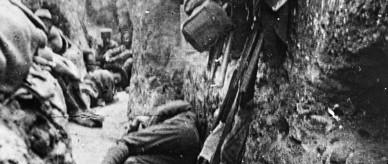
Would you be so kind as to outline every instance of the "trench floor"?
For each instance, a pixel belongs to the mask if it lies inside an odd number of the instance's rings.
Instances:
[[[76,163],[77,164],[97,164],[101,163],[107,151],[124,132],[124,125],[128,119],[127,118],[127,109],[128,101],[129,97],[127,93],[123,92],[117,93],[118,101],[112,104],[106,106],[93,109],[96,113],[101,115],[105,117],[104,123],[102,128],[89,128],[77,125],[78,124],[70,123],[67,128],[72,140],[73,157]]]

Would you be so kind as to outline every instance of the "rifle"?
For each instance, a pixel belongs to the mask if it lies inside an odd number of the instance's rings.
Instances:
[[[253,95],[249,94],[251,88],[254,84],[256,78],[257,68],[257,64],[260,56],[263,40],[263,34],[259,33],[259,29],[254,29],[252,37],[246,42],[243,53],[242,59],[238,68],[236,72],[234,70],[227,94],[220,108],[220,114],[216,121],[214,128],[220,121],[225,122],[225,126],[219,141],[217,147],[215,154],[212,161],[209,162],[212,164],[220,164],[221,154],[221,148],[224,141],[227,136],[232,129],[234,121],[234,117],[236,114],[239,108],[245,108],[247,103],[253,98]]]
[[[209,53],[209,57],[208,61],[207,68],[210,72],[210,77],[211,81],[214,81],[216,72],[219,65],[216,61],[222,54],[224,43],[224,38],[220,39],[219,39],[215,45],[210,49]]]
[[[221,81],[217,84],[215,84],[216,87],[220,87],[220,88],[224,86],[225,76],[226,76],[227,66],[229,62],[231,54],[230,55],[231,48],[231,44],[233,39],[234,33],[233,31],[228,35],[226,45],[225,43],[224,54],[223,59],[221,67]]]
[[[212,129],[214,129],[220,121],[225,122],[227,117],[228,113],[230,113],[231,107],[236,97],[240,80],[243,76],[245,71],[248,66],[248,65],[251,60],[253,53],[252,54],[254,46],[257,42],[258,38],[257,40],[259,34],[258,29],[254,29],[253,33],[245,43],[240,62],[238,67],[237,70],[234,70],[230,82],[228,89],[228,90],[220,107],[220,114],[216,119],[215,123],[213,125]]]

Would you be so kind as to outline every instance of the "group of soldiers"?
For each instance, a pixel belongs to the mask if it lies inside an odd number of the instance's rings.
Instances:
[[[22,25],[18,19],[4,13],[3,20],[7,22],[13,19],[18,20],[14,25],[9,23],[0,29],[5,35],[1,37],[2,52],[1,75],[0,83],[2,96],[7,97],[13,95],[23,88],[27,88],[46,98],[45,100],[51,104],[58,115],[54,117],[62,122],[71,121],[84,126],[91,127],[101,127],[103,122],[103,117],[93,113],[90,108],[103,105],[114,102],[115,93],[128,87],[131,74],[132,64],[131,39],[128,31],[123,34],[121,45],[114,44],[110,37],[112,32],[104,29],[101,33],[103,44],[98,46],[97,53],[93,50],[82,50],[70,41],[59,28],[54,25],[53,16],[49,9],[41,8],[33,12],[18,2],[20,8],[30,20],[31,27],[25,27],[28,32],[35,30],[40,35],[37,41],[33,37],[24,35],[16,36],[12,36]],[[69,57],[79,56],[84,60],[87,70],[86,75],[82,75],[81,70]],[[22,46],[18,39],[26,41],[25,45],[31,45],[35,47]],[[29,52],[23,52],[26,48]]]
[[[234,39],[235,43],[245,42],[241,47],[236,58],[241,58],[241,63],[233,75],[228,92],[222,104],[215,113],[216,123],[210,135],[205,139],[207,123],[198,117],[189,103],[182,101],[174,101],[157,108],[155,116],[138,118],[134,120],[127,134],[110,149],[103,160],[103,164],[143,163],[152,164],[209,163],[213,164],[224,163],[241,163],[253,109],[252,101],[254,92],[259,57],[271,67],[281,67],[286,54],[289,5],[286,0],[267,0],[263,2],[256,0],[251,1],[230,1],[233,5],[228,9],[238,14],[231,15],[237,25],[235,31],[246,31],[248,38],[240,38]],[[33,13],[16,0],[5,0],[0,2],[0,6],[5,10],[0,10],[0,77],[0,104],[5,106],[16,100],[23,106],[24,99],[29,99],[27,95],[31,95],[52,109],[44,111],[56,123],[61,125],[68,120],[89,127],[102,127],[103,117],[90,112],[90,108],[114,102],[114,95],[119,90],[125,90],[129,85],[133,60],[131,49],[132,39],[132,31],[121,30],[121,46],[111,40],[112,30],[106,29],[101,30],[102,45],[98,46],[96,52],[89,50],[81,51],[86,65],[87,74],[83,77],[74,63],[64,56],[81,50],[70,41],[58,28],[53,25],[51,12],[46,9],[40,9]],[[240,16],[237,11],[243,12]],[[265,56],[259,56],[262,52]]]
[[[114,102],[114,96],[117,91],[126,89],[129,85],[129,80],[131,73],[133,59],[130,49],[132,38],[123,38],[120,46],[111,39],[112,31],[108,29],[101,30],[102,45],[99,45],[97,50],[80,50],[65,36],[61,30],[53,25],[52,16],[48,9],[38,9],[35,14],[44,24],[47,28],[47,46],[42,49],[39,49],[37,54],[34,58],[35,63],[40,67],[49,67],[52,76],[55,77],[62,89],[69,118],[69,120],[84,126],[93,127],[101,127],[103,119],[102,117],[91,112],[89,109],[98,106],[102,106]],[[83,77],[80,76],[80,71],[70,59],[63,57],[68,53],[75,53],[77,50],[71,50],[76,49],[82,52],[85,65],[88,73]]]
[[[227,64],[231,59],[239,62],[238,67],[234,70],[230,80],[228,90],[222,103],[213,115],[215,121],[210,134],[206,136],[207,122],[191,111],[192,107],[188,103],[180,101],[171,102],[156,109],[156,114],[150,118],[142,117],[134,120],[129,132],[110,149],[104,159],[103,164],[179,164],[183,163],[192,164],[233,164],[242,163],[251,120],[253,120],[255,107],[254,100],[255,85],[257,80],[258,66],[259,61],[266,63],[268,70],[280,70],[278,74],[283,74],[283,64],[286,57],[289,19],[292,3],[286,0],[249,0],[245,1],[223,0],[211,0],[224,6],[235,26],[229,34],[218,39],[222,44],[214,44],[209,53],[209,63],[222,56]],[[185,6],[193,6],[194,12],[186,12],[191,16],[189,20],[197,15],[209,13],[198,13],[201,9],[206,8],[206,0],[184,0]],[[276,79],[268,79],[267,83],[276,83]],[[213,16],[211,20],[215,20],[217,16]],[[220,49],[219,53],[214,49]],[[208,29],[200,29],[203,31]]]

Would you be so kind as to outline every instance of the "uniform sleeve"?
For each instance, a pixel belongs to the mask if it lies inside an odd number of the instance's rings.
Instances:
[[[132,52],[130,50],[126,49],[125,50],[116,56],[112,57],[111,60],[111,61],[115,62],[113,61],[123,61],[131,57],[132,57]]]
[[[32,63],[32,58],[36,53],[38,48],[44,46],[46,39],[45,33],[34,25],[33,23],[20,8],[12,4],[8,1],[0,1],[0,46],[0,56],[0,92],[8,93],[12,92],[19,87],[27,76],[30,67]]]
[[[129,154],[129,149],[126,144],[122,142],[118,142],[115,146],[109,149],[108,152],[104,158],[102,163],[100,164],[120,164],[124,163],[125,160],[129,157],[130,153]]]
[[[49,45],[52,49],[54,52],[59,53],[63,48],[63,44],[64,44],[62,39],[61,32],[60,30],[54,27],[50,30],[49,37]]]
[[[187,102],[185,101],[173,101],[171,102],[166,104],[159,107],[158,106],[157,113],[151,118],[150,125],[154,125],[159,123],[174,116],[183,112],[185,112],[191,110],[192,106]]]
[[[102,51],[102,47],[100,46],[99,45],[96,51],[96,56],[95,54],[96,61],[100,62],[104,60],[104,54],[102,54],[103,52]]]
[[[103,56],[105,57],[112,58],[116,56],[121,53],[122,53],[123,49],[121,45],[120,47],[112,48],[114,49],[109,49]]]

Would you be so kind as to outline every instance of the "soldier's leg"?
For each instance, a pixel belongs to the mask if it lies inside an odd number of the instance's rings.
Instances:
[[[56,77],[63,91],[63,93],[65,100],[67,108],[67,111],[69,115],[70,119],[71,119],[72,116],[76,115],[80,109],[80,108],[76,101],[71,95],[64,79],[60,77]]]
[[[67,110],[69,117],[69,121],[76,123],[83,126],[90,127],[102,127],[103,117],[86,110],[87,109],[86,105],[87,103],[83,101],[81,95],[79,86],[75,87],[74,85],[79,85],[79,83],[73,84],[69,84],[61,77],[57,77],[59,83],[63,90],[63,95],[64,95],[67,108]]]
[[[170,154],[183,154],[198,153],[200,149],[200,143],[198,133],[195,125],[191,125],[187,124],[185,125],[163,124],[159,124],[129,134],[122,138],[122,139],[128,146],[131,152],[135,154],[154,153],[162,152]]]
[[[85,110],[89,109],[88,103],[84,101],[84,99],[82,97],[82,93],[80,89],[80,82],[71,82],[68,84],[69,90],[69,92],[76,102],[80,108],[80,109],[84,111]]]
[[[124,163],[125,164],[194,164],[190,161],[188,161],[178,157],[176,157],[165,155],[139,155],[137,156],[133,156],[128,158]]]
[[[184,124],[186,125],[170,124],[159,124],[129,134],[122,138],[116,146],[111,149],[105,157],[103,164],[115,164],[118,162],[123,161],[129,157],[134,155],[147,154],[167,154],[181,157],[188,161],[195,161],[201,145],[199,140],[198,133],[194,125]]]

